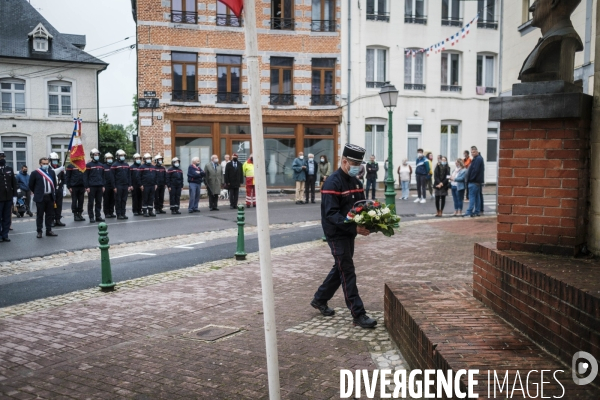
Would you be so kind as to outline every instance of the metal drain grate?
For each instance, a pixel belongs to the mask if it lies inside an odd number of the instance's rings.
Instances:
[[[185,333],[183,336],[190,339],[195,339],[205,341],[214,341],[234,334],[240,332],[240,328],[212,325],[208,325],[208,326]]]

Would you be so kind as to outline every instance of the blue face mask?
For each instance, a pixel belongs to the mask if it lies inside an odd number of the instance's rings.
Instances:
[[[447,165],[447,162],[443,161],[440,163],[444,166]]]
[[[141,160],[139,159],[137,159],[136,158],[135,163],[139,165],[140,163],[141,165]]]
[[[350,166],[350,168],[348,174],[353,177],[357,176],[359,174],[360,170],[360,166]]]
[[[44,170],[48,170],[49,166],[50,165],[41,165],[41,168]]]
[[[177,168],[178,168],[180,164],[178,163],[174,163],[174,167]]]
[[[124,161],[125,159],[125,157],[124,156],[120,156],[120,161]]]
[[[95,156],[92,158],[96,161],[100,160],[99,159],[99,156]]]
[[[113,160],[112,159],[108,159],[107,162],[107,164],[112,164],[113,162]]]

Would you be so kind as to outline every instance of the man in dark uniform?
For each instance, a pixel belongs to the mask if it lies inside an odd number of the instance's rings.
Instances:
[[[239,191],[240,187],[244,182],[244,178],[242,168],[242,164],[238,160],[238,153],[233,153],[231,161],[227,163],[225,169],[224,180],[225,188],[228,189],[228,194],[230,202],[230,209],[237,209],[239,196]]]
[[[347,215],[357,201],[364,200],[365,196],[362,184],[357,177],[366,149],[346,143],[343,153],[341,167],[327,178],[321,191],[322,197],[321,212],[322,226],[333,256],[335,263],[324,282],[318,289],[310,304],[325,316],[332,316],[336,312],[326,304],[333,296],[339,287],[342,286],[346,304],[352,315],[354,324],[364,328],[374,328],[378,322],[367,315],[357,289],[355,269],[353,262],[354,246],[356,234],[367,236],[370,232],[363,227],[352,223],[345,223]]]
[[[167,213],[163,211],[166,179],[166,169],[163,165],[163,157],[159,154],[155,156],[156,182],[157,184],[155,193],[154,204],[155,213],[158,214]]]
[[[60,165],[60,157],[56,152],[52,152],[49,157],[50,161],[50,168],[54,171],[56,178],[57,182],[56,191],[56,207],[54,210],[54,220],[52,223],[52,227],[57,226],[65,226],[65,224],[60,221],[62,217],[63,197],[63,193],[65,180],[65,176],[64,167]]]
[[[105,187],[103,195],[103,207],[105,218],[115,218],[115,183],[113,174],[111,169],[114,162],[114,157],[110,152],[106,153],[104,157],[105,161],[104,169]]]
[[[133,164],[130,166],[130,170],[132,190],[132,211],[134,216],[142,215],[142,195],[141,184],[139,180],[139,169],[142,163],[141,156],[138,152],[133,155],[134,160]]]
[[[0,242],[10,242],[8,236],[11,223],[11,210],[13,206],[17,201],[17,181],[12,167],[6,165],[5,153],[0,150]]]
[[[173,214],[182,214],[179,210],[180,206],[180,199],[183,186],[183,173],[180,167],[180,159],[176,157],[172,159],[172,167],[167,170],[166,177],[166,184],[168,188],[169,194],[169,200],[171,212]]]
[[[83,175],[85,188],[88,195],[88,214],[90,218],[90,223],[101,222],[106,221],[101,217],[102,206],[102,202],[105,184],[105,166],[100,161],[100,151],[94,148],[90,154],[93,160],[86,164],[86,170]]]
[[[117,161],[111,166],[111,170],[115,186],[114,190],[115,196],[115,203],[117,219],[121,220],[128,219],[126,215],[126,205],[128,196],[128,192],[132,190],[130,167],[126,161],[126,153],[121,149],[116,151]]]
[[[66,173],[66,182],[67,188],[71,194],[71,199],[72,201],[71,208],[74,215],[74,220],[75,222],[87,220],[82,216],[85,193],[85,189],[83,177],[84,173],[79,170],[76,166],[71,163],[67,166]]]
[[[148,153],[144,153],[144,164],[138,169],[139,179],[141,184],[142,196],[142,208],[144,217],[155,217],[156,215],[153,211],[153,206],[156,187],[156,169],[152,163],[152,156]]]

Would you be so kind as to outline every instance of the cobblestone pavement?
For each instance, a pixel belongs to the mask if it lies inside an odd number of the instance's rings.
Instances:
[[[117,292],[107,294],[92,290],[83,295],[72,294],[6,308],[15,311],[0,318],[0,398],[26,398],[235,399],[268,398],[259,266],[257,254],[252,254],[246,262],[227,260],[119,283]],[[384,283],[390,281],[465,284],[470,281],[474,241],[493,241],[495,234],[495,217],[472,219],[448,219],[404,223],[400,232],[390,239],[375,235],[357,240],[355,259],[361,295],[369,314],[379,319],[379,328],[370,331],[351,327],[340,291],[329,304],[339,312],[336,318],[323,318],[307,304],[331,267],[332,258],[325,243],[318,241],[272,250],[282,397],[288,399],[339,399],[339,369],[373,369],[384,366],[403,367],[405,363],[387,337],[382,321]],[[209,325],[235,327],[241,332],[213,342],[189,340],[189,333]]]

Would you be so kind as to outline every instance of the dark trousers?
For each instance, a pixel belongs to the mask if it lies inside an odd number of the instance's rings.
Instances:
[[[305,197],[306,201],[304,202],[308,203],[309,199],[309,195],[310,193],[311,202],[315,202],[315,191],[316,179],[316,175],[308,175],[307,173],[306,177],[305,188]]]
[[[219,194],[217,192],[216,194],[212,192],[209,186],[206,186],[208,195],[209,207],[209,209],[214,209],[218,208],[218,198]]]
[[[12,199],[5,201],[0,201],[0,238],[7,239],[9,233],[11,222],[11,212],[13,205]]]
[[[155,185],[146,185],[144,186],[142,203],[142,209],[148,209],[149,212],[153,207],[154,198],[155,194]]]
[[[354,243],[354,238],[348,238],[339,240],[327,240],[335,261],[333,267],[324,281],[315,294],[314,298],[321,302],[328,302],[333,296],[341,285],[343,291],[346,304],[355,319],[365,313],[364,305],[359,295],[356,280],[355,267],[353,263]]]
[[[115,210],[115,195],[114,188],[112,188],[106,187],[103,196],[103,209],[105,216],[108,215],[114,214]]]
[[[101,218],[102,203],[103,195],[103,188],[104,187],[100,186],[89,187],[90,191],[88,194],[88,214],[91,220],[94,216],[97,218]]]
[[[36,224],[37,232],[42,232],[42,229],[45,222],[46,232],[51,232],[51,224],[54,218],[54,201],[50,195],[44,195],[42,202],[36,202],[37,215],[36,218]]]
[[[172,187],[170,191],[169,190],[169,195],[170,209],[173,210],[179,210],[180,206],[180,199],[182,191],[182,187]]]
[[[417,185],[417,190],[418,198],[425,199],[426,199],[427,183],[428,179],[430,182],[429,175],[416,175]]]
[[[376,179],[367,179],[365,194],[367,199],[368,199],[369,192],[371,189],[372,193],[372,199],[375,200],[376,184]]]
[[[83,207],[85,194],[85,188],[82,186],[71,187],[72,204],[71,207],[73,213],[82,213],[84,209]]]
[[[165,186],[158,185],[156,189],[155,194],[154,206],[155,210],[162,210],[164,205]]]
[[[25,192],[24,190],[26,199],[25,200],[25,204],[27,212],[30,212],[31,208],[31,191],[29,190],[26,191]]]
[[[132,193],[132,211],[135,213],[141,213],[142,207],[142,201],[143,195],[140,187],[138,186],[133,186]]]
[[[117,216],[124,216],[126,213],[126,205],[128,197],[128,186],[121,186],[117,187],[117,192],[115,198],[115,204],[116,212]]]
[[[445,204],[446,196],[440,196],[436,195],[435,198],[436,210],[439,211],[443,211],[445,206]]]
[[[432,180],[432,176],[428,174],[426,183],[427,185],[427,190],[429,191],[430,195],[433,195],[433,189]],[[426,198],[425,196],[422,198]]]
[[[63,187],[61,186],[56,188],[56,197],[55,204],[56,202],[56,207],[54,210],[54,217],[55,221],[59,221],[62,217],[63,197],[64,197],[63,192]]]
[[[230,188],[229,190],[228,188],[228,193],[231,207],[235,207],[237,208],[239,196],[239,188]]]

